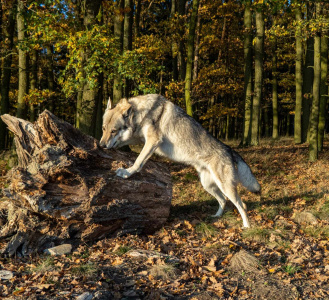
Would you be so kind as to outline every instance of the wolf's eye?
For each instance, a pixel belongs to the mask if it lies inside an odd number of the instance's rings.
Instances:
[[[102,129],[104,132],[105,130],[105,126],[103,124]]]
[[[117,132],[117,130],[116,129],[112,129],[111,134],[112,132],[112,134]]]

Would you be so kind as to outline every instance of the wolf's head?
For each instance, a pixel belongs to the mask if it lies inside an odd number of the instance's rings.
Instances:
[[[131,117],[132,109],[131,105],[126,98],[123,98],[114,108],[110,98],[106,110],[103,117],[103,133],[102,137],[100,141],[100,146],[108,149],[121,147],[129,144],[133,134],[133,129],[131,125]]]

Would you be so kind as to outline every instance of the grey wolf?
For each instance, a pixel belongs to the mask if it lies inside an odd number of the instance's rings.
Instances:
[[[127,145],[145,143],[133,166],[126,169],[120,168],[116,171],[116,175],[124,178],[128,178],[141,169],[154,152],[178,162],[193,166],[198,172],[203,188],[218,200],[219,208],[214,217],[222,216],[226,201],[226,197],[235,205],[242,218],[244,227],[250,227],[245,205],[239,196],[237,190],[237,186],[239,182],[250,191],[256,193],[260,192],[260,186],[250,168],[237,152],[213,137],[197,122],[178,107],[161,95],[151,94],[122,100],[114,107],[110,98],[103,119],[103,134],[99,145],[108,149],[117,148]]]

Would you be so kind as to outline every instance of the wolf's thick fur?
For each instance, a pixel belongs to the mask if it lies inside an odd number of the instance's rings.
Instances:
[[[239,182],[250,191],[256,193],[260,191],[260,186],[249,167],[239,154],[226,145],[214,138],[198,123],[181,109],[160,95],[152,94],[122,100],[113,108],[110,98],[103,119],[103,135],[99,145],[108,148],[117,148],[125,145],[145,143],[133,166],[127,169],[118,169],[116,174],[124,179],[139,171],[154,152],[169,158],[175,161],[194,166],[199,174],[201,183],[205,189],[219,201],[219,208],[215,216],[221,216],[226,202],[225,195],[235,205],[242,217],[244,227],[250,227],[245,205],[241,200],[237,192],[237,186]]]

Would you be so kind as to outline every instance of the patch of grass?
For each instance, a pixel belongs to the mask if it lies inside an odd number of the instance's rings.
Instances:
[[[299,271],[300,271],[301,268],[300,267],[295,265],[288,264],[284,266],[283,265],[282,270],[285,272],[290,275],[294,275],[295,274]]]
[[[326,226],[308,226],[302,227],[302,229],[306,235],[310,236],[314,238],[329,238],[329,225],[324,225]]]
[[[233,210],[229,210],[225,212],[224,213],[221,217],[222,221],[227,223],[229,225],[234,227],[235,226],[240,225],[241,221],[242,220],[238,220],[238,216],[235,214]]]
[[[97,266],[93,263],[87,262],[89,263],[81,264],[79,265],[74,267],[71,269],[71,273],[76,276],[79,276],[92,277],[97,274],[98,270]]]
[[[131,250],[131,247],[123,245],[124,246],[120,246],[115,252],[115,254],[119,255],[120,256],[124,255],[126,253]]]
[[[263,213],[268,219],[273,220],[277,216],[279,212],[277,207],[270,206],[268,207],[262,207],[258,208],[258,212]]]
[[[168,280],[173,279],[176,277],[177,273],[177,269],[171,264],[162,264],[158,265],[154,265],[150,270],[150,275],[152,275],[155,279]]]
[[[53,257],[46,257],[45,259],[40,262],[37,266],[30,269],[31,272],[42,273],[48,272],[50,271],[54,271],[58,269],[58,268],[59,267],[55,266],[55,262]]]
[[[189,173],[186,173],[183,179],[183,181],[187,182],[191,182],[199,180],[199,177],[196,175],[192,173],[188,172]]]
[[[242,236],[243,238],[265,243],[266,242],[269,240],[270,232],[268,229],[258,227],[255,227],[244,230],[242,233]]]
[[[325,201],[323,205],[321,205],[321,207],[317,210],[319,211],[314,211],[312,212],[316,215],[315,216],[322,220],[324,220],[329,221],[329,201]]]
[[[197,224],[195,229],[197,233],[201,234],[202,236],[207,238],[212,237],[216,235],[218,231],[217,230],[213,225],[205,223],[206,222],[202,222],[198,224]]]

